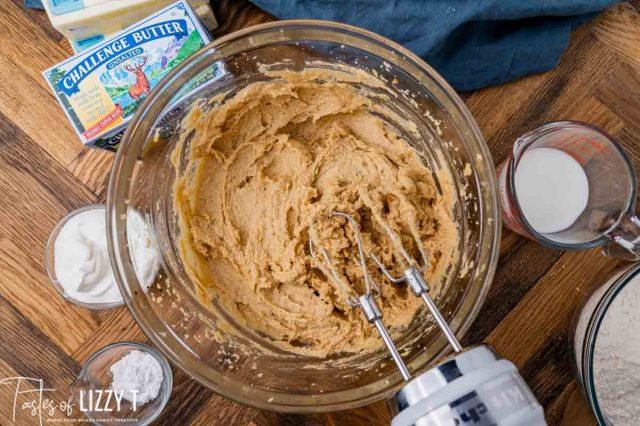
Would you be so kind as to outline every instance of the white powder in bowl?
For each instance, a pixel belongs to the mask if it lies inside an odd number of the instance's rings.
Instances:
[[[111,364],[110,371],[113,377],[111,388],[119,394],[122,392],[124,399],[141,406],[154,399],[158,396],[163,379],[163,373],[161,365],[153,355],[140,351],[135,350],[130,352],[112,365]]]
[[[611,303],[605,315],[595,341],[593,365],[593,371],[596,394],[599,404],[608,422],[617,426],[637,426],[640,418],[640,276],[636,276],[630,282],[626,283],[620,292]]]

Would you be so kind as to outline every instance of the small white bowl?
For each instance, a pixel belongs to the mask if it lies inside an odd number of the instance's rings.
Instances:
[[[62,286],[59,282],[55,270],[55,242],[60,232],[67,222],[76,215],[91,210],[100,210],[104,211],[106,216],[106,205],[102,204],[92,204],[80,208],[70,212],[58,222],[52,231],[48,239],[45,251],[44,261],[48,276],[55,289],[67,300],[75,304],[89,309],[98,310],[108,309],[124,305],[124,299],[118,301],[106,303],[89,303],[80,301],[67,294]]]
[[[70,393],[79,404],[82,390],[85,396],[91,391],[99,390],[104,391],[111,389],[112,375],[109,369],[116,362],[129,353],[136,350],[152,355],[160,364],[163,374],[163,380],[157,397],[132,411],[132,404],[123,399],[120,411],[115,410],[111,412],[99,412],[93,413],[89,411],[82,412],[88,419],[93,420],[93,424],[104,424],[108,425],[121,424],[129,426],[144,426],[149,424],[159,416],[168,402],[172,391],[173,379],[170,365],[165,357],[155,349],[145,344],[131,341],[125,341],[108,345],[94,353],[84,364],[77,378],[70,386]]]

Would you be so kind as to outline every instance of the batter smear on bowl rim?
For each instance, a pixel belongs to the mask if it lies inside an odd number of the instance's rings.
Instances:
[[[447,268],[457,260],[458,230],[452,212],[454,201],[450,179],[439,179],[443,193],[438,192],[432,173],[407,142],[375,112],[372,101],[347,84],[329,79],[319,81],[302,73],[283,80],[253,83],[207,111],[194,107],[183,123],[184,136],[190,134],[185,169],[174,186],[174,202],[180,218],[180,256],[204,304],[216,300],[234,319],[263,335],[284,350],[314,356],[367,351],[381,346],[380,338],[358,309],[347,305],[347,295],[317,268],[309,253],[309,237],[326,247],[336,267],[357,293],[362,293],[362,276],[356,260],[354,239],[347,223],[327,216],[334,210],[351,213],[360,224],[365,249],[377,253],[386,265],[397,264],[383,223],[400,235],[405,245],[417,253],[414,241],[422,241],[430,263],[426,276],[437,295]],[[382,284],[379,304],[388,327],[397,330],[407,326],[421,306],[421,301],[403,288]]]

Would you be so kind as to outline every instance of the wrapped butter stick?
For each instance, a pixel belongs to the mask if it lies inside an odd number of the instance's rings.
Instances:
[[[171,3],[176,0],[43,0],[41,4],[44,8],[53,26],[69,39],[75,53],[82,51],[139,21]],[[186,0],[204,25],[210,30],[217,28],[217,22],[208,0]]]
[[[83,52],[47,70],[43,73],[84,145],[115,151],[125,127],[143,100],[164,76],[211,40],[210,36],[185,0],[172,4]],[[223,70],[215,69],[210,78],[217,78]]]

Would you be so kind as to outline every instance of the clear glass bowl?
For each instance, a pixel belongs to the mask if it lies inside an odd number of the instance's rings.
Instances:
[[[52,231],[48,239],[45,249],[44,261],[46,270],[51,283],[61,296],[70,302],[88,309],[99,310],[108,309],[120,306],[124,304],[124,300],[119,300],[106,303],[91,303],[78,300],[67,293],[59,281],[55,271],[55,243],[58,236],[63,227],[75,216],[86,211],[95,210],[101,210],[106,211],[106,206],[103,204],[93,204],[82,207],[70,212],[58,222]]]
[[[179,124],[193,102],[235,92],[251,83],[273,78],[263,72],[264,68],[299,71],[314,67],[328,69],[344,66],[359,69],[379,78],[382,87],[368,89],[388,92],[386,107],[416,124],[421,137],[403,134],[427,164],[450,171],[457,199],[454,215],[460,226],[460,261],[451,266],[442,292],[436,296],[437,302],[458,337],[464,335],[478,313],[488,290],[496,268],[501,227],[495,172],[488,148],[472,116],[452,88],[429,66],[401,46],[372,33],[353,27],[325,21],[282,21],[250,27],[218,39],[184,62],[163,80],[145,101],[131,122],[116,156],[108,191],[108,232],[113,265],[126,303],[139,324],[150,338],[175,364],[204,385],[225,396],[248,405],[279,411],[314,412],[354,408],[388,397],[402,385],[402,379],[386,351],[355,355],[336,355],[326,359],[311,358],[281,351],[235,321],[217,306],[204,307],[194,295],[194,285],[186,274],[176,248],[179,230],[172,202],[172,188],[176,173],[170,157],[177,143]],[[151,219],[154,237],[162,258],[162,271],[147,296],[134,272],[123,218],[128,206],[134,207]],[[421,310],[406,331],[392,335],[412,373],[421,371],[449,349],[445,339],[436,329],[426,310]],[[185,90],[215,68],[224,69],[224,76],[201,87],[194,96],[185,96]],[[363,88],[353,83],[354,88],[367,96]],[[384,117],[392,126],[394,117]],[[182,163],[181,155],[176,155],[178,164]]]
[[[573,370],[582,391],[600,425],[612,425],[613,423],[607,419],[606,411],[600,403],[594,375],[594,369],[595,347],[599,332],[608,312],[610,307],[616,298],[624,290],[625,286],[634,280],[640,273],[640,264],[636,263],[621,270],[615,274],[605,283],[586,294],[575,313],[572,323],[571,346],[574,356],[572,360]]]
[[[170,365],[164,356],[150,346],[137,342],[116,342],[106,346],[93,354],[84,364],[77,378],[70,387],[70,392],[79,404],[82,399],[83,407],[88,410],[82,413],[95,424],[115,424],[120,423],[135,426],[148,425],[159,416],[169,400],[172,391],[173,379]],[[99,410],[92,410],[91,397],[94,402],[99,393],[91,391],[103,391],[111,389],[111,384],[113,379],[110,369],[111,365],[133,351],[139,351],[152,355],[159,363],[162,369],[163,377],[162,383],[157,397],[143,405],[138,404],[134,409],[133,403],[122,399],[119,411],[116,405],[115,399],[111,397],[109,407],[113,411],[104,411],[106,395],[102,398],[102,405],[98,405]]]

